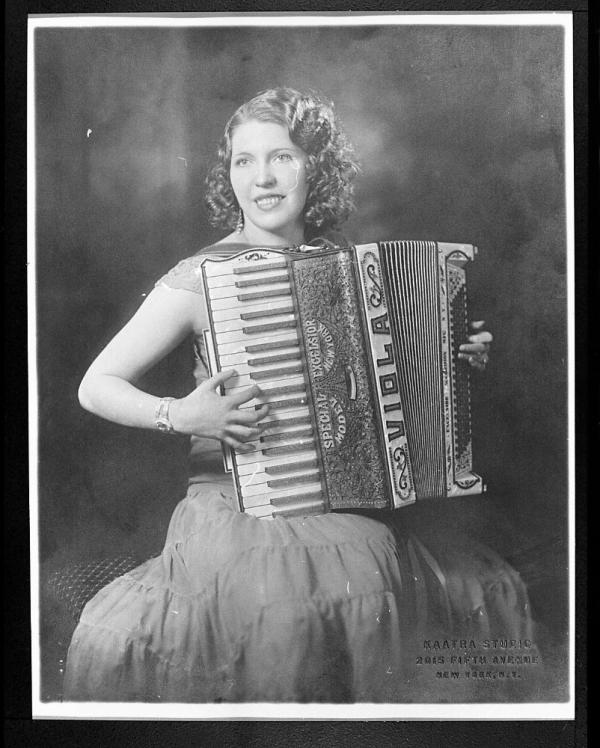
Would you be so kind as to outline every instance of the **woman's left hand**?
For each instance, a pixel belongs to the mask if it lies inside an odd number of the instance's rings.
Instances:
[[[489,358],[490,345],[493,339],[492,333],[482,330],[485,323],[483,320],[470,322],[470,326],[474,333],[468,336],[468,342],[460,345],[458,357],[467,361],[470,365],[479,370],[484,370]]]

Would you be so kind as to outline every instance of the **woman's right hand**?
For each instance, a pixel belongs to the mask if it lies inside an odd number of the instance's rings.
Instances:
[[[265,404],[257,409],[241,409],[239,407],[260,395],[260,388],[255,385],[244,389],[233,395],[220,395],[217,389],[236,374],[234,370],[221,372],[205,381],[185,397],[172,401],[169,412],[175,432],[217,439],[232,447],[241,451],[250,451],[255,448],[247,443],[257,439],[262,430],[259,422],[269,413],[269,407]]]

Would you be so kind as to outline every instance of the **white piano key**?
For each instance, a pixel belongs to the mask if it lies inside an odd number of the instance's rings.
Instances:
[[[309,414],[306,408],[306,413],[301,415],[277,419],[273,419],[268,416],[261,421],[261,437],[266,441],[278,438],[285,433],[292,433],[296,434],[314,428]]]
[[[265,505],[244,509],[244,512],[249,515],[253,516],[258,519],[262,519],[269,520],[276,519],[273,515],[274,507],[270,503]]]
[[[272,333],[265,337],[260,342],[261,352],[252,353],[246,349],[254,347],[253,344],[257,342],[252,340],[247,336],[240,336],[236,340],[222,343],[218,345],[218,352],[221,357],[228,354],[243,353],[250,355],[265,355],[269,350],[276,351],[285,344],[294,345],[299,345],[299,340],[297,332],[293,328],[276,333]]]
[[[239,296],[233,296],[215,299],[210,301],[210,307],[212,311],[219,310],[228,309],[235,305],[254,305],[258,302],[266,303],[285,303],[291,301],[291,292],[289,288],[273,289],[266,288],[260,291],[248,292],[241,288]]]
[[[268,434],[277,433],[289,427],[288,424],[291,418],[295,420],[302,418],[301,422],[293,424],[290,428],[303,428],[311,424],[312,419],[308,405],[305,403],[298,405],[290,405],[290,407],[270,410],[263,418],[256,422],[257,427],[261,428],[261,436],[264,428],[264,433]],[[249,410],[242,405],[239,410]],[[291,403],[295,398],[290,397],[289,399]],[[285,425],[280,426],[281,422]]]
[[[245,476],[255,473],[259,475],[264,474],[270,476],[277,477],[284,473],[276,472],[285,467],[290,475],[297,471],[295,466],[299,466],[297,470],[304,469],[300,466],[311,463],[317,460],[317,451],[313,449],[311,454],[307,454],[307,452],[294,454],[264,458],[257,461],[240,464],[238,463],[238,475]],[[274,472],[267,472],[270,470]]]
[[[231,306],[226,308],[212,311],[212,319],[214,323],[220,322],[229,319],[239,319],[241,314],[249,315],[273,316],[279,309],[281,314],[293,312],[293,305],[284,299],[274,299],[267,303],[250,303],[241,308],[239,302],[234,300]]]
[[[245,351],[241,351],[220,356],[220,363],[223,368],[235,368],[239,371],[235,366],[246,364],[251,368],[251,362],[257,359],[266,358],[270,356],[287,356],[298,355],[301,350],[298,339],[293,346],[292,344],[284,348],[274,349],[270,352],[267,351],[260,354],[249,354]]]
[[[252,326],[256,326],[265,323],[275,325],[279,323],[287,323],[296,319],[295,314],[287,313],[263,318],[264,323],[259,320],[244,320],[240,318],[236,318],[214,322],[214,329],[217,335],[220,333],[246,329]]]
[[[256,465],[254,470],[250,473],[239,475],[239,483],[243,486],[270,482],[272,478],[271,474],[263,470],[258,469],[261,465]],[[309,460],[298,464],[297,470],[293,464],[286,468],[287,473],[277,474],[276,478],[280,477],[288,481],[289,485],[294,485],[290,482],[303,470],[316,470],[316,468],[309,466],[314,462]],[[314,482],[320,481],[322,476],[317,473],[314,477]],[[271,483],[275,486],[279,484]]]
[[[301,407],[308,406],[308,397],[306,393],[298,392],[280,396],[262,397],[251,400],[239,406],[240,410],[250,409],[255,410],[265,404],[269,406],[268,417],[276,412],[282,416],[286,415],[293,410]]]
[[[267,352],[263,355],[249,354],[247,361],[248,366],[256,370],[269,365],[277,363],[281,363],[287,361],[296,361],[303,360],[302,350],[299,344],[295,346],[286,348],[280,345],[279,350],[272,350]]]
[[[305,500],[293,505],[291,504],[284,507],[275,507],[272,516],[273,519],[279,518],[305,517],[313,515],[317,515],[325,513],[326,509],[324,498],[320,498],[310,501]]]
[[[276,410],[270,412],[263,418],[256,422],[256,427],[260,428],[260,433],[255,442],[267,445],[281,440],[283,434],[293,434],[297,437],[300,435],[304,436],[308,435],[308,429],[314,429],[310,412],[308,406],[301,408],[295,408]],[[281,416],[278,418],[273,416]]]
[[[307,484],[301,484],[296,487],[292,487],[288,489],[271,490],[265,489],[263,493],[251,493],[245,497],[242,491],[242,501],[245,507],[255,506],[267,503],[273,499],[278,498],[284,499],[298,496],[298,501],[300,502],[302,494],[320,493],[322,487],[320,482],[315,481]]]
[[[215,304],[216,300],[221,300],[235,298],[249,294],[255,293],[265,294],[266,289],[270,292],[290,292],[291,286],[289,282],[278,282],[272,283],[266,282],[262,285],[253,286],[249,288],[241,288],[231,285],[211,289],[210,295],[211,305],[214,308],[219,308]],[[253,303],[257,303],[255,298]],[[223,308],[225,305],[219,307]]]
[[[272,394],[268,396],[264,394],[243,403],[237,407],[241,411],[249,411],[255,413],[265,405],[268,406],[268,410],[264,418],[268,418],[276,413],[282,417],[299,408],[309,407],[309,399],[306,391],[297,390],[281,394]]]
[[[306,385],[304,377],[296,373],[289,375],[285,375],[271,381],[266,381],[256,382],[247,375],[235,376],[226,382],[225,387],[227,394],[235,394],[238,390],[243,389],[256,384],[260,387],[261,393],[257,399],[260,400],[271,397],[276,397],[277,393],[273,391],[281,387],[291,388],[282,394],[287,396],[287,393],[306,391]]]
[[[240,479],[240,488],[243,497],[248,497],[260,494],[262,492],[265,496],[277,495],[288,488],[294,488],[301,490],[305,485],[317,483],[321,485],[318,473],[314,469],[307,471],[301,472],[288,476],[284,476],[275,478],[264,473],[252,475],[244,476],[244,480]],[[289,487],[285,484],[289,482]]]
[[[242,465],[256,465],[258,463],[265,465],[272,465],[281,464],[286,461],[290,462],[292,458],[296,458],[309,459],[317,456],[314,441],[312,445],[308,444],[300,450],[289,455],[270,455],[264,456],[255,451],[246,453],[236,453],[235,458],[237,465],[241,468]]]
[[[236,453],[239,457],[254,454],[257,462],[272,456],[278,456],[282,457],[302,451],[308,447],[315,449],[315,439],[312,427],[307,427],[311,430],[309,432],[302,429],[298,429],[294,431],[284,431],[277,435],[277,440],[272,440],[263,441],[259,438],[244,443],[245,448]]]
[[[204,269],[207,279],[221,275],[234,275],[234,268],[238,267],[242,267],[242,263],[245,263],[245,268],[252,268],[251,272],[266,271],[276,269],[282,269],[287,267],[287,262],[281,255],[271,252],[265,252],[266,258],[249,263],[242,258],[235,260],[226,260],[204,263]]]
[[[302,376],[305,367],[302,361],[298,360],[291,360],[274,364],[268,367],[250,367],[244,364],[239,364],[230,368],[236,372],[236,376],[226,382],[225,386],[227,393],[237,388],[250,386],[254,384],[258,385],[262,389],[264,385],[270,385],[278,381],[286,381],[292,377],[295,381],[298,376]],[[223,371],[227,371],[227,367],[223,367]]]
[[[245,512],[259,519],[269,520],[273,520],[279,517],[307,516],[324,513],[325,509],[325,505],[323,500],[316,500],[309,502],[301,502],[295,505],[288,506],[286,510],[275,507],[269,504],[267,505],[248,508]]]
[[[293,431],[282,435],[281,441],[263,443],[257,438],[256,440],[244,442],[244,449],[235,451],[238,457],[246,457],[254,453],[256,461],[273,456],[285,456],[303,451],[308,448],[315,449],[315,441],[314,434],[295,434]]]
[[[247,273],[215,276],[207,277],[207,284],[209,288],[209,295],[213,297],[213,289],[230,286],[234,288],[242,288],[252,286],[255,284],[265,284],[279,281],[283,278],[288,278],[287,272],[287,268],[273,269],[269,268]]]
[[[312,436],[309,438],[302,438],[300,437],[292,439],[283,443],[271,445],[263,445],[262,452],[260,453],[266,457],[275,456],[286,456],[290,454],[296,454],[302,452],[308,447],[315,448],[315,441]]]
[[[244,329],[225,332],[216,333],[217,348],[220,352],[224,344],[236,342],[242,340],[248,345],[258,342],[266,343],[273,337],[287,333],[288,335],[298,328],[296,324],[293,320],[272,327],[253,323],[248,324]]]
[[[306,439],[314,435],[314,431],[312,425],[308,425],[292,429],[267,429],[262,432],[257,442],[265,448],[276,446],[293,439],[297,440]]]
[[[278,411],[269,412],[266,417],[260,422],[269,429],[279,429],[283,426],[287,427],[292,425],[292,419],[303,419],[299,422],[303,425],[310,424],[311,420],[309,408],[306,406],[289,410],[285,413]]]

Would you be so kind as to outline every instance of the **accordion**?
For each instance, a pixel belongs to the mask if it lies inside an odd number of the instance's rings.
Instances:
[[[240,510],[261,518],[317,514],[333,510],[396,509],[420,500],[480,493],[485,490],[481,477],[472,471],[469,365],[457,355],[468,334],[465,267],[478,251],[473,245],[417,241],[390,241],[338,248],[303,247],[285,250],[256,247],[225,257],[206,256],[201,265],[210,329],[204,332],[211,372],[235,370],[223,389],[230,394],[257,383],[260,395],[241,407],[256,408],[268,402],[269,410],[253,452],[224,448],[225,469],[232,473]]]

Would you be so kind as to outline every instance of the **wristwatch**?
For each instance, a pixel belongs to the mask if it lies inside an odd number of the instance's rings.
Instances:
[[[159,402],[156,409],[155,418],[155,424],[157,429],[163,433],[172,434],[176,433],[170,420],[169,413],[170,404],[176,398],[170,397],[163,397]]]

